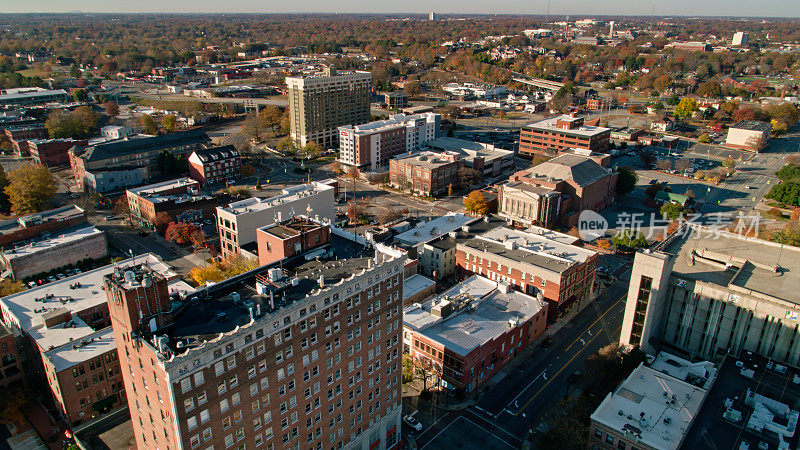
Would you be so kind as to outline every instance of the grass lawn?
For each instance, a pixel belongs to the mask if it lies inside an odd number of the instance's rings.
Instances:
[[[18,71],[17,72],[26,77],[37,77],[44,78],[48,76],[49,75],[45,72],[41,70],[32,68],[28,68],[30,69],[26,69]]]

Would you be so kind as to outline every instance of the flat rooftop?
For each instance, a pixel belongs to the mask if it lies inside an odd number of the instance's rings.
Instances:
[[[237,283],[223,293],[217,292],[210,296],[196,297],[174,316],[174,326],[170,332],[171,339],[189,342],[189,347],[246,324],[251,320],[249,309],[243,305],[249,305],[267,315],[278,314],[282,307],[304,299],[315,290],[348,278],[354,274],[375,266],[375,250],[332,233],[330,243],[316,248],[312,252],[322,249],[328,250],[320,258],[307,260],[305,256],[308,252],[265,266],[262,272],[267,273],[268,269],[277,270],[280,276],[276,279],[260,275]],[[258,283],[262,284],[265,289],[259,290]],[[198,294],[207,294],[209,290]]]
[[[0,308],[3,314],[3,318],[9,326],[16,328],[29,335],[44,352],[82,338],[98,331],[93,329],[77,315],[82,312],[105,303],[107,299],[103,286],[103,277],[113,272],[116,266],[112,264],[14,294],[0,299]],[[171,269],[152,254],[145,254],[116,263],[117,267],[124,268],[144,263],[171,280],[170,291],[187,293],[194,290],[184,282],[177,279],[177,275]],[[72,317],[70,321],[50,328],[44,326],[43,315],[63,308],[70,312]]]
[[[546,304],[531,296],[516,291],[480,276],[473,276],[445,292],[422,303],[405,307],[403,311],[403,321],[404,325],[464,357],[476,348],[508,331],[509,321],[523,323],[546,308]],[[445,317],[434,314],[432,309],[451,304],[454,311]]]
[[[503,227],[488,231],[482,235],[483,238],[493,240],[498,243],[507,244],[513,243],[520,249],[576,263],[583,263],[596,254],[596,252],[573,244],[572,237],[538,227],[532,227],[524,231]]]
[[[417,226],[396,236],[395,240],[399,243],[413,246],[421,243],[430,241],[457,229],[472,222],[478,221],[478,219],[459,213],[455,214],[450,214],[442,216],[428,222],[419,222]]]
[[[51,221],[60,221],[80,215],[84,215],[84,210],[74,205],[68,205],[66,206],[37,213],[18,217],[17,218],[0,221],[0,235],[5,235],[14,233],[21,229],[25,228],[27,224],[34,225]]]
[[[257,229],[259,230],[268,233],[281,239],[286,239],[317,228],[321,228],[321,225],[302,217],[294,217],[279,224],[268,225]]]
[[[729,354],[719,367],[717,378],[696,418],[689,428],[682,447],[686,449],[705,448],[728,449],[739,449],[742,442],[748,443],[750,449],[756,449],[760,441],[768,442],[770,449],[778,448],[778,434],[769,429],[779,430],[789,424],[776,416],[776,422],[774,427],[766,425],[769,421],[764,422],[764,431],[760,432],[748,427],[748,423],[753,416],[754,408],[744,403],[749,391],[788,406],[795,411],[800,403],[800,385],[795,382],[800,373],[800,369],[775,363],[759,355],[744,351],[739,359]],[[723,417],[728,409],[728,403],[731,409],[740,412],[742,416],[738,423]],[[800,441],[799,432],[783,439],[789,442],[788,448],[796,449]],[[771,419],[773,414],[763,414],[760,418]]]
[[[694,227],[694,231],[691,236],[677,238],[664,248],[665,252],[675,255],[673,273],[683,278],[710,283],[747,293],[751,292],[800,305],[800,279],[797,275],[800,271],[800,248],[775,243],[755,238],[745,237],[738,234],[698,227]]]
[[[559,120],[571,122],[580,118],[572,118],[568,116],[554,116],[539,121],[524,125],[523,127],[532,129],[538,131],[556,132],[562,134],[584,137],[593,137],[606,132],[610,132],[610,128],[596,126],[584,125],[571,129],[567,129],[559,127],[556,125]]]
[[[430,169],[434,169],[445,165],[452,164],[456,161],[445,158],[441,152],[433,151],[421,151],[415,153],[403,155],[398,155],[394,157],[394,160],[417,167],[421,167]]]
[[[59,231],[45,239],[27,242],[25,245],[20,245],[2,252],[2,256],[7,260],[11,260],[50,250],[66,245],[101,235],[104,233],[92,225],[85,226],[81,225]]]
[[[172,190],[183,187],[188,188],[200,186],[198,182],[188,177],[182,177],[184,178],[175,179],[162,182],[139,187],[128,189],[128,192],[141,196],[150,196],[159,195],[163,192]]]
[[[281,204],[297,201],[307,197],[315,195],[320,192],[333,189],[330,185],[318,182],[311,182],[313,183],[299,185],[284,189],[281,194],[268,198],[258,198],[254,197],[239,201],[230,203],[227,207],[221,207],[220,209],[235,215],[260,212]],[[298,214],[304,214],[306,211],[297,211]]]
[[[426,289],[436,285],[436,282],[420,274],[414,274],[404,279],[403,288],[403,294],[404,300],[413,296]]]
[[[45,352],[45,356],[52,362],[57,372],[65,370],[75,365],[95,358],[114,349],[117,347],[112,328],[110,326],[91,334],[87,335],[61,346]]]
[[[648,448],[669,450],[678,449],[686,433],[700,408],[708,391],[641,364],[631,374],[614,392],[609,393],[592,415],[591,419],[627,436],[630,440]]]
[[[365,135],[402,127],[412,124],[417,120],[433,121],[437,114],[431,113],[422,113],[409,115],[403,114],[394,114],[390,115],[389,119],[375,121],[364,124],[356,125],[347,125],[338,128],[344,130],[352,130],[356,136]]]
[[[471,160],[477,157],[483,157],[488,161],[513,155],[513,150],[508,150],[497,148],[494,145],[465,140],[452,137],[440,137],[434,140],[426,142],[424,145],[431,148],[443,151],[454,152],[463,156],[465,160]]]

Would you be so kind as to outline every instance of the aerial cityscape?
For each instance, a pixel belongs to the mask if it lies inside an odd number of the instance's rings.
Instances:
[[[800,450],[800,7],[790,2],[609,2],[434,4],[375,4],[360,2],[260,5],[250,1],[161,4],[149,0],[129,5],[46,1],[14,4],[0,14],[0,390],[0,450],[280,450],[509,450],[513,449],[596,450]]]

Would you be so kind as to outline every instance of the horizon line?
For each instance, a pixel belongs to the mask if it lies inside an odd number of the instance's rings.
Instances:
[[[670,18],[727,19],[800,19],[800,16],[766,16],[718,15],[685,15],[673,14],[663,15],[641,14],[580,14],[556,12],[544,13],[523,13],[499,12],[495,13],[485,12],[438,12],[434,11],[418,12],[329,12],[323,11],[301,12],[226,12],[219,11],[209,12],[169,12],[165,11],[115,12],[83,11],[28,11],[26,12],[0,12],[0,16],[15,15],[138,15],[208,15],[231,16],[262,15],[315,15],[389,16],[400,16],[407,15],[424,16],[432,12],[438,15],[451,16],[487,16],[542,17],[549,18],[553,16],[569,16],[581,18],[590,17],[618,17],[662,19]]]

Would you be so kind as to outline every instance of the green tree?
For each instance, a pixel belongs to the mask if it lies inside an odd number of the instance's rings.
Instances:
[[[73,97],[76,102],[84,102],[88,99],[88,95],[85,89],[77,89],[73,91]]]
[[[618,174],[619,173],[616,187],[616,191],[618,195],[622,196],[633,191],[638,181],[638,176],[635,171],[627,167],[619,168]]]
[[[612,243],[615,248],[620,251],[633,251],[647,247],[648,243],[644,235],[640,232],[628,229],[619,232],[612,237]]]
[[[145,133],[149,135],[154,135],[158,134],[158,127],[153,117],[148,114],[143,114],[140,118],[141,124],[144,129]]]
[[[678,203],[672,202],[665,202],[660,209],[662,216],[666,218],[671,220],[675,220],[684,215],[686,211],[684,207]]]
[[[702,143],[706,143],[706,144],[711,142],[711,140],[710,136],[706,133],[703,133],[698,136],[698,142]]]
[[[63,110],[57,110],[50,113],[45,123],[45,125],[51,138],[69,138],[82,139],[88,137],[97,126],[97,115],[89,106],[82,106],[71,112]]]
[[[169,115],[164,115],[161,120],[161,124],[166,131],[170,132],[174,131],[177,120],[176,116],[175,115],[167,114]]]
[[[15,214],[26,214],[38,212],[48,208],[52,199],[57,191],[57,183],[50,171],[45,166],[34,164],[24,164],[8,174],[9,184],[3,189],[11,202],[11,211]]]
[[[675,116],[681,118],[685,118],[691,116],[694,112],[699,110],[699,106],[696,100],[690,97],[687,97],[680,100],[674,111]]]
[[[76,78],[81,78],[82,74],[82,73],[77,64],[73,63],[70,67],[69,73],[71,77]]]

